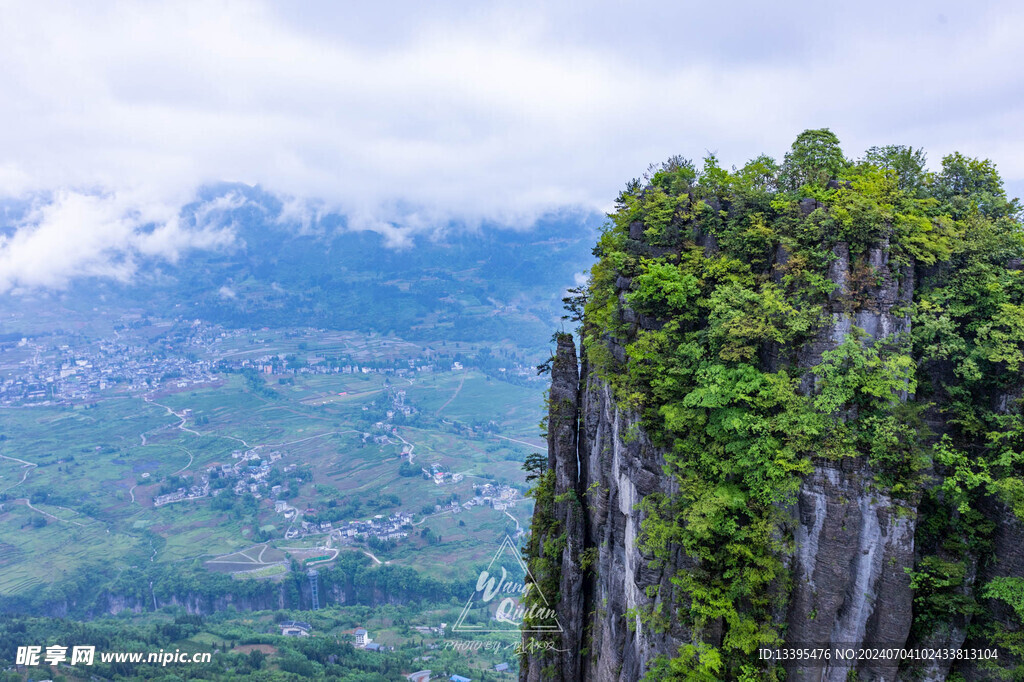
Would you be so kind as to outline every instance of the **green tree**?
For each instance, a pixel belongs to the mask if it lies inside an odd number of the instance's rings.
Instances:
[[[900,190],[919,197],[924,191],[929,177],[926,168],[927,156],[923,149],[915,149],[909,146],[897,145],[888,145],[883,147],[874,146],[868,149],[863,159],[868,163],[885,170],[893,171],[897,177],[897,185]]]
[[[788,189],[797,191],[802,185],[824,186],[831,180],[836,179],[849,164],[844,156],[837,136],[827,128],[803,131],[795,140],[783,163],[781,175],[782,184]]]

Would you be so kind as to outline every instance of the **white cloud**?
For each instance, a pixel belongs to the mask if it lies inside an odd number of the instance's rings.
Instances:
[[[342,210],[355,227],[382,230],[394,244],[408,243],[409,230],[433,229],[448,220],[529,223],[542,212],[567,206],[604,210],[628,178],[675,152],[698,158],[711,149],[727,164],[739,164],[763,151],[780,157],[800,129],[830,125],[853,157],[872,144],[904,143],[927,147],[933,161],[953,150],[992,158],[1011,182],[1024,184],[1024,147],[1015,124],[1024,116],[1023,8],[1008,1],[980,6],[949,2],[814,4],[723,3],[697,6],[666,2],[629,7],[618,3],[414,3],[394,4],[226,2],[212,3],[4,3],[0,10],[0,195],[99,187],[107,196],[130,196],[171,219],[201,183],[242,181],[291,198],[281,219],[308,231],[325,210]],[[76,265],[123,275],[130,263],[95,256]],[[177,249],[174,227],[149,247],[141,240],[131,248]],[[130,234],[115,211],[104,234]]]
[[[141,257],[157,257],[173,263],[189,249],[211,249],[228,247],[235,242],[231,229],[206,227],[192,229],[181,227],[172,208],[170,214],[158,204],[136,204],[122,195],[106,195],[62,191],[40,202],[18,223],[12,235],[0,237],[0,293],[38,288],[63,288],[73,277],[96,276],[126,281],[136,273]]]

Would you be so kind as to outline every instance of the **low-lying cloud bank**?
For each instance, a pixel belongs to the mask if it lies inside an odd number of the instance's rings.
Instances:
[[[61,289],[76,277],[104,277],[126,282],[135,275],[142,260],[154,258],[174,263],[190,250],[228,248],[235,244],[233,227],[214,224],[184,225],[177,213],[158,204],[137,203],[121,195],[61,191],[31,207],[25,216],[15,222],[12,233],[0,236],[0,293],[40,288]]]
[[[344,213],[350,228],[382,231],[395,246],[407,245],[411,235],[454,223],[529,226],[541,215],[568,207],[601,212],[628,178],[673,153],[700,159],[710,148],[725,165],[740,164],[762,152],[780,157],[800,130],[828,126],[838,133],[850,157],[877,143],[925,146],[934,164],[951,150],[995,160],[1014,194],[1024,188],[1024,142],[1016,130],[1024,112],[1024,42],[1018,38],[1024,7],[1008,0],[977,6],[945,0],[903,3],[686,5],[655,2],[627,9],[618,3],[417,3],[357,6],[350,3],[227,2],[21,3],[0,6],[0,198],[36,197],[36,207],[0,245],[0,292],[30,286],[58,287],[83,274],[129,279],[147,254],[172,261],[197,248],[223,248],[231,244],[231,229],[180,224],[180,211],[202,186],[221,181],[258,185],[288,198],[281,215],[300,232],[314,230],[324,214]]]

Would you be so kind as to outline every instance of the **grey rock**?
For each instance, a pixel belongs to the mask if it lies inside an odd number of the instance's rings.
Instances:
[[[665,454],[642,429],[639,415],[623,409],[614,400],[610,386],[583,365],[575,375],[575,348],[560,342],[553,380],[549,451],[556,474],[556,491],[574,491],[583,504],[578,515],[565,503],[556,512],[570,539],[559,561],[563,604],[557,609],[566,631],[561,641],[578,653],[551,658],[529,657],[521,679],[540,680],[543,662],[559,681],[573,679],[630,682],[641,679],[657,656],[673,657],[693,636],[673,613],[684,608],[671,577],[693,565],[679,550],[663,563],[652,561],[639,547],[643,518],[639,504],[649,494],[677,495],[675,479],[664,472]],[[822,646],[904,646],[910,635],[914,599],[906,569],[915,566],[916,503],[896,500],[879,490],[872,468],[864,455],[835,461],[819,457],[802,482],[795,504],[785,509],[778,537],[793,537],[794,552],[782,558],[792,577],[788,601],[776,614],[788,644]],[[909,335],[912,324],[906,310],[919,280],[943,276],[942,268],[899,265],[891,259],[888,239],[882,239],[852,261],[848,243],[835,244],[827,273],[834,285],[812,339],[794,347],[765,347],[758,355],[765,370],[787,366],[802,374],[801,392],[811,396],[820,388],[811,369],[859,328],[876,340]],[[788,667],[789,680],[822,682],[847,680],[852,671],[860,681],[944,680],[955,672],[968,680],[988,679],[983,671],[968,665],[933,662],[908,673],[885,661],[866,661],[855,666]],[[984,514],[997,522],[992,561],[970,563],[966,591],[997,576],[1024,576],[1024,527],[1002,503],[993,499]],[[987,645],[968,640],[969,622],[954,622],[915,645],[958,648]],[[629,330],[661,328],[665,321],[642,316],[626,306],[624,293],[632,282],[623,276],[616,279],[622,320],[632,325]],[[662,605],[670,616],[666,630],[656,631],[628,613]],[[1024,392],[1021,387],[992,397],[994,409],[1004,413]],[[625,338],[604,338],[615,361],[626,363]],[[789,255],[780,245],[774,251],[772,277],[778,282]],[[709,255],[719,248],[713,236],[694,229],[695,242]],[[985,607],[1010,623],[1009,606],[994,601]],[[925,418],[938,434],[945,430],[941,416],[930,412]],[[585,551],[595,556],[589,572],[581,571],[578,561]],[[819,207],[812,198],[799,202],[805,215]],[[701,636],[711,642],[723,632],[712,626]],[[857,418],[852,409],[840,415],[844,420]],[[864,278],[862,267],[870,268],[870,278]]]
[[[798,204],[801,212],[804,216],[808,215],[821,207],[821,204],[811,197],[806,197],[799,200]]]
[[[909,578],[902,568],[914,566],[913,510],[900,511],[890,498],[870,491],[871,473],[863,460],[846,460],[841,463],[821,460],[803,483],[793,515],[796,547],[786,640],[792,645],[855,646],[871,643],[905,643],[911,626],[912,596]],[[812,681],[845,681],[850,668],[842,666],[815,668],[790,666],[789,680]],[[861,679],[894,679],[896,668],[867,661],[856,669]]]

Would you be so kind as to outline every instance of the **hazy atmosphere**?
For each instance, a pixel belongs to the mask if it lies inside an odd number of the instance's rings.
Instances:
[[[381,682],[1005,682],[1024,679],[1024,207],[1024,4],[1015,2],[325,2],[214,1],[0,2],[0,682],[312,681]]]
[[[675,153],[700,160],[710,150],[728,167],[763,152],[780,158],[797,131],[830,126],[851,156],[874,144],[904,144],[927,149],[933,163],[952,150],[993,159],[1013,192],[1024,189],[1024,146],[1017,132],[1024,109],[1024,48],[1017,32],[1024,9],[1017,3],[758,4],[602,3],[403,3],[368,7],[346,3],[177,2],[152,4],[4,3],[1,31],[0,192],[9,200],[28,200],[37,209],[18,219],[0,249],[0,288],[59,285],[76,272],[122,274],[135,251],[176,257],[189,249],[225,245],[231,236],[176,226],[178,211],[203,183],[227,181],[258,185],[289,200],[283,219],[306,229],[326,210],[345,213],[352,227],[382,231],[400,245],[406,230],[431,230],[450,222],[474,226],[484,220],[526,228],[542,213],[607,210],[625,175],[638,176],[651,164]],[[135,233],[146,222],[166,226],[151,237]],[[38,251],[59,241],[62,254],[40,259]]]

